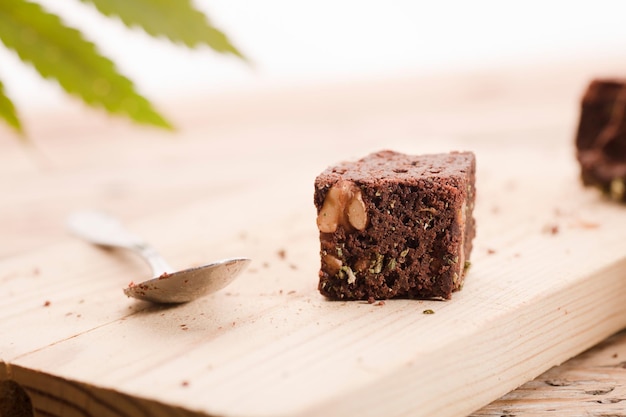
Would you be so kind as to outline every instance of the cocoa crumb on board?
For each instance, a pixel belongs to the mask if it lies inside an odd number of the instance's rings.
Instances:
[[[296,292],[295,290],[291,290],[286,294],[291,295],[292,295],[296,293]]]
[[[383,306],[385,305],[385,301],[381,300],[379,301],[374,305],[379,306]]]
[[[51,304],[52,303],[48,300],[46,300],[43,304],[44,307],[49,307]]]
[[[293,264],[289,264],[290,269],[295,270],[299,269],[298,268],[297,265]]]
[[[285,249],[281,249],[277,251],[277,254],[280,259],[286,259],[286,251]]]
[[[487,250],[487,254],[491,255],[496,253],[497,252],[493,249],[489,248]]]
[[[548,234],[554,235],[558,234],[560,230],[558,225],[554,224],[547,224],[543,227],[542,231],[543,233]]]
[[[185,380],[184,379],[181,383],[182,388],[183,387],[187,387],[189,386],[189,382]]]

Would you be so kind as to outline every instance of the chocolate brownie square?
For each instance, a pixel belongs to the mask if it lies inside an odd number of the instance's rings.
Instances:
[[[365,300],[399,298],[419,298],[450,299],[453,292],[462,287],[467,269],[475,231],[473,212],[475,197],[475,155],[470,152],[461,152],[416,156],[386,150],[371,154],[355,162],[344,162],[327,169],[316,178],[314,200],[320,239],[321,268],[319,272],[319,291],[331,300]]]
[[[597,187],[613,199],[619,201],[626,202],[626,80],[605,79],[591,81],[582,99],[580,118],[576,138],[576,144],[577,158],[580,165],[583,185]]]

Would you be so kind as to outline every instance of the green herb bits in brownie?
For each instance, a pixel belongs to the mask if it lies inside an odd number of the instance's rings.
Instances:
[[[412,156],[390,151],[380,151],[355,162],[346,162],[327,169],[316,178],[314,201],[318,212],[317,223],[320,233],[321,253],[321,268],[319,274],[319,290],[327,298],[341,300],[364,300],[398,298],[427,298],[450,299],[453,292],[460,289],[469,265],[469,258],[475,233],[475,222],[472,214],[475,200],[475,156],[469,152]]]

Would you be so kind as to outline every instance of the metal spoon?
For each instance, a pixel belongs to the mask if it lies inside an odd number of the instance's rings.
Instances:
[[[221,289],[230,283],[251,261],[247,258],[237,258],[227,259],[211,263],[207,265],[176,271],[147,243],[138,237],[128,232],[117,219],[105,213],[98,211],[79,211],[71,214],[68,219],[68,226],[71,232],[87,241],[100,246],[127,249],[141,256],[149,265],[155,278],[136,284],[131,283],[124,291],[127,296],[157,303],[184,303]]]

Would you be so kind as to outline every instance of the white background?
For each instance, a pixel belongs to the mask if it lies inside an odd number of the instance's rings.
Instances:
[[[521,2],[486,0],[463,1],[377,0],[324,0],[308,1],[286,0],[204,0],[195,2],[255,64],[251,67],[234,58],[216,54],[207,49],[191,50],[174,47],[166,41],[149,38],[138,29],[128,30],[119,21],[103,18],[90,6],[75,0],[39,0],[41,4],[63,16],[67,23],[83,30],[88,38],[97,43],[101,51],[116,61],[121,71],[135,81],[141,92],[157,102],[175,97],[307,83],[335,82],[347,79],[472,70],[483,68],[563,60],[592,52],[626,54],[626,2],[617,0],[569,1],[530,0]],[[0,78],[4,81],[8,93],[20,109],[58,107],[68,104],[56,83],[42,81],[31,68],[21,63],[13,53],[0,48]]]

